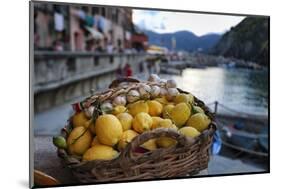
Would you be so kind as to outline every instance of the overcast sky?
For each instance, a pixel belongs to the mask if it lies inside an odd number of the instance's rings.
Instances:
[[[133,22],[142,29],[151,30],[160,33],[165,33],[186,30],[188,30],[199,36],[209,33],[223,33],[228,30],[233,26],[237,25],[237,24],[246,17],[240,16],[217,15],[211,14],[185,13],[179,12],[152,11],[148,10],[133,10]]]

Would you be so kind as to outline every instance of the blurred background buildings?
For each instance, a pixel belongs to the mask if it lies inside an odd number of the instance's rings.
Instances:
[[[125,49],[131,49],[132,47],[139,51],[145,50],[147,43],[147,38],[144,34],[137,30],[132,21],[132,9],[127,8],[88,6],[76,6],[35,3],[34,6],[34,44],[35,50],[75,51],[82,51],[113,52],[111,51],[121,52]]]
[[[132,19],[132,9],[126,8],[96,6],[60,5],[49,3],[34,3],[34,78],[33,82],[34,100],[34,106],[35,112],[40,112],[74,99],[81,96],[88,95],[91,90],[99,90],[106,87],[111,81],[117,77],[127,77],[137,73],[146,71],[145,67],[140,70],[141,63],[143,65],[147,57],[143,54],[147,48],[148,37],[134,25]]]

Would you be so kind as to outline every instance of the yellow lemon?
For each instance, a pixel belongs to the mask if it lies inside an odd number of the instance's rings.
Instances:
[[[192,127],[181,127],[183,128],[179,129],[179,132],[184,135],[189,137],[193,138],[201,134],[200,133],[200,132],[196,129]]]
[[[83,158],[84,161],[101,160],[110,160],[114,159],[118,157],[119,153],[111,147],[110,146],[102,145],[98,145],[94,146],[89,149],[84,153]]]
[[[149,108],[147,102],[143,100],[139,100],[141,101],[138,101],[134,103],[128,105],[128,108],[129,112],[132,116],[136,116],[138,113],[142,112],[147,113],[149,112]]]
[[[100,145],[101,145],[100,142],[99,142],[97,137],[93,137],[95,138],[92,140],[91,146]]]
[[[92,120],[89,120],[86,125],[85,128],[89,128],[93,135],[94,133],[95,135],[95,126]]]
[[[100,143],[111,146],[117,144],[121,137],[123,132],[122,126],[119,120],[113,115],[109,114],[104,114],[106,115],[102,115],[97,118],[95,126],[96,134]]]
[[[151,100],[147,102],[149,109],[149,114],[152,116],[158,116],[162,113],[163,107],[163,105],[159,102],[155,100]]]
[[[176,104],[184,102],[186,103],[193,104],[194,100],[194,96],[190,94],[181,93],[176,96],[174,101]]]
[[[129,143],[138,135],[138,133],[132,130],[128,130],[124,132],[123,133],[120,140],[118,144],[118,149],[120,150],[124,149],[127,145]]]
[[[207,116],[203,113],[197,113],[193,115],[192,115],[187,122],[187,126],[193,127],[199,131],[200,132],[201,132],[206,129],[211,122],[211,121],[208,116]]]
[[[160,117],[152,117],[152,122],[153,120],[151,128],[152,129],[158,128],[158,125],[161,120],[164,120]]]
[[[139,133],[141,133],[145,131],[150,130],[150,129],[152,125],[153,121],[149,114],[148,113],[140,112],[142,113],[138,113],[133,120],[133,129]]]
[[[119,105],[117,107],[116,105],[113,109],[113,112],[111,112],[115,115],[117,115],[121,113],[124,113],[127,109],[125,106]]]
[[[82,111],[80,112],[79,112],[74,115],[73,115],[72,119],[72,123],[74,127],[85,126],[86,126],[89,119],[87,118],[86,114]]]
[[[191,110],[190,106],[183,102],[178,104],[171,110],[170,116],[173,121],[174,122],[176,126],[180,127],[184,125],[189,118],[191,114]]]
[[[121,113],[116,116],[119,120],[122,126],[124,132],[125,131],[131,129],[131,125],[132,125],[133,118],[130,114],[125,112],[126,113]]]
[[[148,150],[152,151],[156,149],[157,149],[156,139],[151,139],[141,145],[141,147],[142,147]]]
[[[156,140],[156,144],[160,147],[169,147],[176,144],[177,143],[176,140],[173,139],[168,137],[161,137]],[[163,120],[159,122],[158,127],[159,128],[171,128],[176,130],[178,129],[176,125],[174,125],[170,119],[163,119]]]
[[[92,137],[91,132],[84,127],[82,126],[78,127],[75,127],[71,132],[67,139],[67,144],[69,153],[71,154],[80,155],[84,154],[86,150],[90,147],[92,141]]]
[[[158,125],[158,128],[169,128],[176,129],[177,131],[178,127],[177,129],[176,125],[174,125],[170,119],[164,119],[160,121]]]
[[[160,147],[161,147],[165,148],[170,147],[176,144],[177,142],[177,141],[171,138],[167,137],[161,137],[156,140],[156,144]]]
[[[169,103],[165,97],[161,97],[153,99],[159,102],[163,105],[165,105]]]
[[[170,118],[170,115],[172,110],[175,106],[173,104],[169,104],[165,106],[164,106],[162,115],[164,119],[165,118]]]

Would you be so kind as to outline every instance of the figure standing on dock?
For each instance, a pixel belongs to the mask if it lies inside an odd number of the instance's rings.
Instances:
[[[130,64],[126,63],[125,67],[124,68],[124,72],[126,77],[131,77],[133,74],[132,68],[131,68]]]

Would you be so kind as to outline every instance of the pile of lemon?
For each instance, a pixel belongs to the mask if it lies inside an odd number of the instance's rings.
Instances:
[[[179,92],[177,91],[176,95],[169,97],[166,95],[159,94],[159,96],[154,98],[151,96],[147,99],[138,98],[133,101],[126,101],[126,103],[119,99],[119,103],[109,103],[104,106],[105,111],[94,120],[88,115],[87,111],[82,111],[74,115],[71,120],[73,128],[66,140],[66,145],[60,145],[67,149],[69,154],[82,156],[83,161],[100,160],[110,160],[116,158],[125,147],[136,137],[144,132],[150,131],[159,128],[171,128],[186,136],[194,138],[207,128],[211,121],[202,108],[195,105],[193,95]],[[177,141],[168,137],[159,137],[161,138],[151,139],[140,146],[143,148],[150,151],[160,148],[167,148],[176,145]]]

